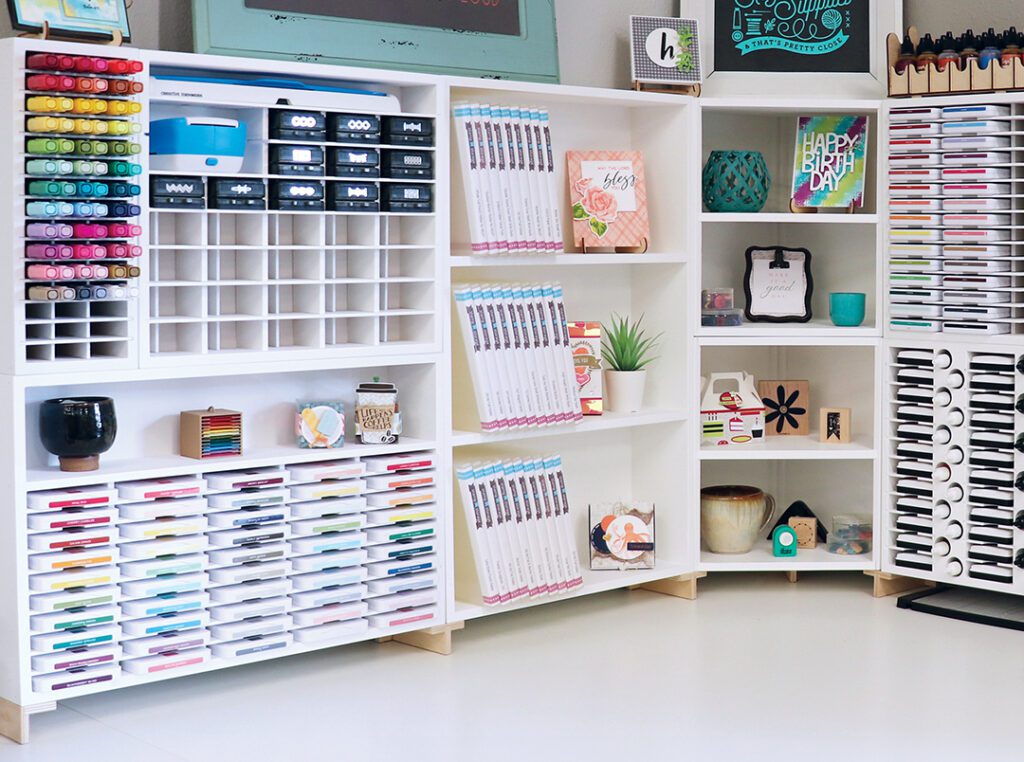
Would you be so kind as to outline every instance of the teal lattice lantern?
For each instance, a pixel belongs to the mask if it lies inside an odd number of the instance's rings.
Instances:
[[[759,212],[766,204],[771,186],[771,178],[763,154],[755,151],[712,151],[703,170],[703,199],[705,207],[712,212]]]

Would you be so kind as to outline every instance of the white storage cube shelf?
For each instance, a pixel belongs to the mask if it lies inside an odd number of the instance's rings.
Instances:
[[[109,48],[17,39],[0,43],[9,72],[0,90],[13,121],[2,152],[11,203],[0,206],[0,222],[13,231],[9,284],[0,307],[13,323],[0,344],[0,383],[12,423],[0,449],[13,510],[0,531],[0,607],[14,615],[0,620],[0,697],[22,707],[45,707],[57,699],[441,625],[560,599],[556,595],[505,606],[484,606],[452,466],[508,457],[561,455],[583,583],[563,598],[714,571],[874,570],[996,590],[1020,591],[1017,475],[1024,467],[1014,446],[1022,430],[1014,404],[1023,391],[1018,342],[1021,96],[929,99],[929,105],[994,104],[1008,159],[994,164],[1001,192],[991,194],[1000,248],[991,288],[957,287],[1002,308],[978,321],[1007,330],[982,351],[961,333],[896,332],[890,219],[907,193],[890,194],[889,113],[906,102],[687,97],[293,64],[289,76],[387,92],[397,105],[379,111],[435,120],[434,154],[431,213],[150,208],[150,179],[183,174],[209,182],[213,174],[149,171],[146,130],[139,132],[140,234],[122,242],[143,248],[135,291],[100,301],[27,302],[26,227],[30,187],[26,181],[26,52],[110,56]],[[462,170],[450,149],[449,109],[453,101],[532,106],[550,111],[558,185],[565,188],[565,150],[639,150],[645,157],[652,234],[645,253],[576,253],[568,220],[563,225],[566,253],[555,256],[471,256]],[[663,337],[641,411],[587,417],[575,424],[493,433],[481,431],[462,336],[451,318],[450,291],[461,283],[560,282],[569,321],[607,321],[613,312],[638,318]],[[699,489],[725,483],[754,484],[775,496],[780,509],[804,499],[827,526],[839,513],[870,513],[876,528],[871,554],[829,555],[823,546],[778,560],[765,537],[739,557],[713,554],[701,546]],[[793,214],[788,207],[795,126],[800,114],[864,114],[871,124],[865,208],[850,213]],[[270,104],[240,91],[220,90],[201,105],[166,92],[151,75],[260,76],[269,72],[265,61],[121,49],[144,64],[135,122],[187,114],[239,119],[249,131],[239,182],[284,180],[270,172]],[[699,420],[702,375],[739,369],[760,378],[809,381],[811,434],[734,447],[702,447]],[[811,323],[701,328],[700,290],[732,286],[742,307],[743,253],[749,246],[778,244],[811,249],[815,290]],[[38,406],[44,399],[76,395],[112,396],[121,430],[97,472],[63,474],[39,443]],[[657,566],[640,572],[589,570],[589,506],[617,500],[654,502],[657,513]],[[716,214],[702,209],[700,168],[713,149],[761,150],[773,176],[773,189],[762,213]],[[178,414],[214,405],[243,412],[243,455],[200,462],[178,452]],[[365,446],[353,443],[354,387],[376,376],[399,386],[404,431],[397,445]],[[342,400],[349,421],[344,449],[299,450],[292,434],[296,400]],[[422,453],[432,482],[401,493],[376,475],[383,456]],[[868,317],[860,328],[836,328],[827,317],[831,291],[865,291]],[[854,433],[851,444],[822,445],[816,432],[820,407],[851,408]],[[965,378],[952,389],[948,369],[899,378],[907,359],[944,353]],[[946,270],[916,298],[899,295],[922,314],[949,301]],[[952,198],[940,173],[920,192],[926,215],[950,197],[958,214],[974,196]],[[395,553],[388,525],[396,520],[420,532],[410,554]],[[910,267],[927,275],[953,260],[928,249]],[[295,109],[337,114],[343,107],[307,94]],[[70,490],[82,504],[48,508],[51,493]],[[944,246],[947,226],[924,226],[937,240],[911,242]],[[956,407],[966,416],[962,427],[941,423]],[[942,424],[955,431],[949,446],[934,441]],[[948,158],[941,145],[929,167],[942,168]],[[944,498],[952,484],[963,488],[963,500]]]

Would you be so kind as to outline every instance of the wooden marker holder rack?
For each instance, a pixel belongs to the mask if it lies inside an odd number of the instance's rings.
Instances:
[[[888,76],[888,91],[890,97],[905,97],[1024,90],[1024,62],[1017,59],[1006,65],[994,60],[983,70],[976,61],[971,61],[965,70],[951,64],[941,71],[934,63],[928,63],[921,72],[914,66],[909,66],[901,73],[897,73],[895,66],[900,54],[901,38],[893,32],[887,36]],[[906,32],[916,47],[920,41],[920,35],[916,27],[911,27]]]

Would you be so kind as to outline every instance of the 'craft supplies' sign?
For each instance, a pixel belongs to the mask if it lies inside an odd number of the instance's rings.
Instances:
[[[715,69],[721,71],[832,72],[867,72],[870,67],[870,0],[719,0],[715,5]]]
[[[794,205],[801,207],[863,207],[868,131],[867,116],[815,116],[799,118],[796,136],[793,197]]]

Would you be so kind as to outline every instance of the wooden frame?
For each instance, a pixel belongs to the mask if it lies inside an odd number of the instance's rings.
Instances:
[[[554,0],[520,0],[520,34],[516,36],[479,33],[468,34],[454,30],[254,9],[246,6],[245,0],[193,0],[193,39],[196,52],[405,70],[554,82],[559,79]]]
[[[23,16],[23,6],[33,5],[33,0],[6,0],[12,28],[23,33],[40,35],[45,39],[59,38],[101,43],[108,40],[116,44],[131,41],[130,21],[128,17],[127,6],[131,5],[130,0],[116,0],[119,13],[123,23],[117,26],[104,24],[100,27],[83,26],[79,27],[57,27],[53,21],[44,20],[40,23],[34,23]]]
[[[885,34],[902,28],[903,13],[901,0],[867,0],[871,3],[870,18],[871,60],[870,73],[853,74],[842,73],[716,72],[714,57],[714,0],[679,0],[679,15],[697,19],[700,30],[701,54],[704,70],[704,89],[706,94],[715,96],[734,95],[763,95],[769,82],[771,94],[779,96],[803,96],[818,95],[833,98],[883,97],[888,79]]]

